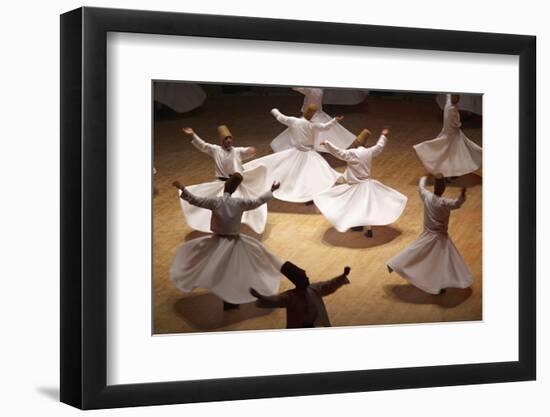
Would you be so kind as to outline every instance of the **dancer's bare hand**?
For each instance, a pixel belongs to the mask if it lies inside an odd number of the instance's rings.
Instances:
[[[347,266],[344,269],[344,275],[346,275],[346,276],[350,273],[351,269],[351,267]]]
[[[336,116],[335,119],[339,122],[343,120],[344,118],[344,116],[342,115],[338,115],[340,116]]]
[[[280,182],[278,182],[274,181],[271,187],[271,191],[273,192],[280,188]]]
[[[389,128],[384,128],[383,130],[382,128],[381,134],[385,136],[387,136],[390,132]]]
[[[181,190],[182,190],[186,187],[179,181],[176,181],[172,182],[172,185],[177,188]]]
[[[182,131],[186,134],[190,135],[194,135],[195,132],[194,131],[191,127],[184,127],[186,128],[182,128]]]

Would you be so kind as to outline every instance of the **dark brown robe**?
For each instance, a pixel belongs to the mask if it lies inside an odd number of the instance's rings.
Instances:
[[[330,327],[331,325],[325,305],[323,301],[322,297],[332,294],[342,286],[350,282],[346,275],[344,274],[330,280],[318,282],[302,287],[298,287],[284,292],[278,295],[268,296],[259,295],[256,305],[261,308],[286,308],[287,318],[286,328],[323,327]]]

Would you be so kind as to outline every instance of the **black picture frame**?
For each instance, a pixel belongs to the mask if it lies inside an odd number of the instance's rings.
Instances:
[[[61,15],[61,370],[61,401],[81,409],[90,409],[290,396],[534,380],[536,375],[536,38],[531,36],[273,19],[95,8],[84,7]],[[517,55],[519,62],[519,361],[506,362],[266,376],[119,385],[106,385],[107,344],[106,339],[107,315],[107,174],[106,49],[108,32],[121,32],[327,44]]]

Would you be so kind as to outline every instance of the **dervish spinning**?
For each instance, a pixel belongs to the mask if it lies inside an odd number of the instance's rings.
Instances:
[[[239,198],[232,196],[238,188],[243,178],[241,174],[235,173],[224,184],[224,195],[217,197],[200,197],[193,194],[179,182],[175,181],[173,185],[179,189],[181,198],[195,206],[208,210],[212,213],[210,227],[213,233],[207,236],[194,239],[178,247],[170,271],[171,280],[182,292],[189,292],[198,287],[208,289],[224,300],[224,309],[233,308],[237,304],[247,303],[255,300],[248,291],[250,287],[257,288],[265,294],[272,295],[277,293],[280,285],[280,271],[283,261],[256,239],[240,233],[241,218],[245,212],[253,210],[265,204],[272,196],[272,192],[278,189],[279,183],[273,183],[271,190],[254,199]]]
[[[481,167],[482,163],[482,148],[465,136],[461,129],[460,113],[457,104],[460,99],[460,95],[455,95],[447,94],[444,112],[443,128],[437,138],[423,142],[413,146],[419,158],[429,173],[434,174],[440,173],[445,177],[458,177],[475,171]]]
[[[257,167],[253,169],[243,170],[242,161],[253,157],[257,150],[253,147],[239,147],[233,146],[233,136],[225,124],[217,128],[221,145],[208,143],[202,140],[189,126],[181,130],[186,134],[192,136],[192,144],[200,151],[210,156],[214,161],[215,181],[189,186],[188,191],[201,197],[215,197],[224,195],[224,182],[234,173],[242,174],[243,178],[242,184],[235,192],[235,197],[241,197],[251,199],[257,199],[266,188],[266,171],[264,167]],[[180,199],[181,208],[187,223],[193,229],[204,232],[213,232],[210,228],[211,211],[189,204],[186,200]],[[255,232],[259,234],[263,233],[267,220],[267,208],[265,204],[256,209],[245,212],[242,217],[242,222],[248,225]]]
[[[326,130],[317,132],[315,136],[313,145],[314,149],[320,152],[326,152],[326,149],[321,145],[323,141],[329,139],[337,146],[343,148],[349,147],[355,139],[355,135],[338,123],[336,123]],[[293,88],[293,90],[303,94],[304,98],[303,104],[301,110],[303,112],[307,109],[310,104],[318,107],[311,119],[312,122],[321,123],[329,122],[332,118],[328,114],[324,112],[322,107],[324,90],[320,88],[298,87]],[[275,153],[291,148],[292,136],[288,127],[271,142],[271,147]]]
[[[390,272],[395,271],[413,285],[430,294],[440,294],[447,288],[466,288],[472,284],[473,276],[448,234],[448,227],[451,210],[455,210],[461,207],[466,199],[466,188],[462,189],[459,197],[454,199],[443,197],[445,189],[445,182],[442,176],[438,175],[435,180],[433,193],[426,189],[427,177],[421,177],[419,184],[419,191],[420,197],[424,204],[424,229],[420,236],[400,253],[389,260],[387,266]]]
[[[347,276],[352,268],[345,266],[343,274],[330,280],[314,283],[310,283],[309,279],[305,271],[294,264],[287,261],[282,266],[281,271],[295,286],[295,288],[284,292],[278,295],[267,296],[253,288],[250,289],[250,293],[259,300],[255,304],[261,308],[285,308],[287,315],[286,328],[293,328],[331,327],[331,325],[324,301],[322,297],[332,294],[344,285],[351,283]]]
[[[299,203],[310,202],[317,194],[330,188],[340,176],[319,153],[313,149],[316,132],[328,130],[344,117],[338,116],[325,123],[312,122],[312,117],[318,109],[316,105],[310,104],[304,111],[302,117],[294,117],[283,115],[277,108],[270,110],[274,117],[281,123],[288,126],[291,139],[291,148],[253,160],[244,165],[245,170],[249,170],[264,166],[267,170],[267,183],[277,180],[281,182],[281,188],[274,193],[274,197],[280,200]]]
[[[376,144],[370,147],[363,147],[371,133],[368,129],[364,129],[355,140],[357,148],[345,150],[333,145],[329,140],[322,143],[332,155],[348,164],[343,177],[345,182],[317,195],[314,200],[315,204],[326,218],[330,221],[337,231],[344,232],[350,229],[357,231],[363,230],[363,226],[368,226],[366,237],[373,237],[372,226],[379,225],[385,225],[395,222],[401,215],[405,207],[407,200],[406,196],[372,178],[372,160],[382,152],[388,141],[389,129],[384,128]]]

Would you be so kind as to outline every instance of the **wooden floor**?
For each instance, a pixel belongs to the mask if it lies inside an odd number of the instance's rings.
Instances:
[[[350,283],[325,300],[333,326],[343,326],[473,320],[482,320],[482,195],[481,172],[457,179],[454,185],[447,188],[446,195],[457,196],[461,185],[468,186],[467,202],[451,216],[450,235],[475,276],[472,288],[462,290],[451,289],[441,296],[429,295],[413,287],[395,273],[389,274],[384,263],[413,241],[422,231],[423,210],[417,191],[418,180],[425,172],[412,147],[416,143],[436,137],[441,128],[441,112],[431,96],[370,96],[359,106],[325,107],[327,114],[345,114],[344,126],[356,134],[366,127],[375,133],[388,124],[391,129],[390,140],[384,152],[374,160],[372,177],[406,195],[409,199],[403,215],[391,226],[374,228],[374,238],[368,239],[358,232],[338,233],[315,207],[272,200],[269,204],[268,226],[261,237],[244,227],[242,231],[259,239],[274,253],[306,269],[311,281],[329,279],[341,273],[345,265],[351,266]],[[186,225],[172,181],[177,179],[188,185],[212,181],[214,174],[212,161],[193,147],[188,136],[181,133],[181,127],[191,126],[203,139],[217,143],[216,125],[227,124],[232,132],[236,146],[257,146],[259,157],[271,153],[269,142],[285,128],[275,121],[268,111],[277,106],[285,114],[297,114],[302,102],[300,97],[225,96],[208,99],[203,107],[185,115],[163,113],[156,120],[154,130],[154,164],[158,172],[155,179],[154,216],[154,262],[153,295],[154,333],[172,333],[285,328],[285,314],[283,310],[262,310],[249,303],[236,310],[223,312],[221,300],[204,290],[196,290],[189,294],[182,294],[169,280],[169,268],[178,245],[204,234],[192,230]],[[467,137],[482,145],[482,131],[479,117],[463,121],[463,129]],[[281,282],[281,291],[292,287],[284,277]],[[345,167],[331,159],[331,163],[341,172]],[[375,144],[372,137],[368,145]]]

